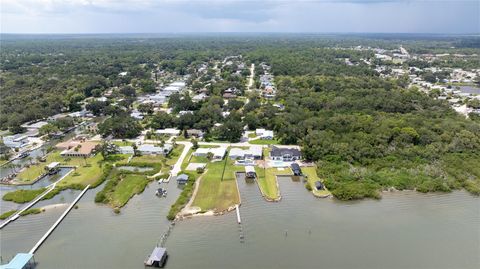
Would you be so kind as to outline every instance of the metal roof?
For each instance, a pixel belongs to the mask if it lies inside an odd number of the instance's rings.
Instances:
[[[162,258],[165,254],[167,249],[159,247],[155,247],[155,248],[151,254],[146,262],[146,265],[154,265],[152,264],[156,261],[161,261]]]
[[[4,265],[0,265],[0,269],[23,269],[26,264],[28,263],[33,256],[33,254],[27,253],[18,253],[8,264]]]

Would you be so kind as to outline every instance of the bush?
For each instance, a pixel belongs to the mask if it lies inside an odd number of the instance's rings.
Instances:
[[[310,184],[309,183],[305,183],[305,187],[308,191],[312,191],[312,188]]]
[[[193,175],[189,175],[189,180],[174,204],[172,205],[167,217],[168,220],[174,220],[176,216],[189,200],[190,199],[193,192],[193,187],[196,179]]]

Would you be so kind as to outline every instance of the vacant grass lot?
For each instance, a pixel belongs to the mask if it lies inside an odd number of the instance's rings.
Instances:
[[[222,162],[213,162],[208,164],[206,173],[201,180],[199,188],[192,205],[200,207],[203,210],[213,210],[217,212],[223,211],[236,204],[240,203],[240,199],[236,182],[235,173],[237,171],[244,171],[244,168],[240,166],[234,166],[234,162],[226,157]],[[221,179],[223,174],[223,180]]]
[[[319,180],[323,182],[318,176],[316,171],[316,167],[314,166],[312,167],[303,167],[301,168],[303,173],[307,178],[307,184],[309,184],[312,189],[312,193],[316,196],[321,197],[325,197],[331,195],[330,190],[329,192],[326,188],[323,190],[318,191],[315,186],[315,182]]]
[[[257,139],[249,141],[249,144],[260,145],[276,145],[281,143],[276,139],[270,139],[272,140],[266,139]]]
[[[109,204],[113,207],[122,207],[136,194],[142,193],[147,185],[148,185],[149,181],[146,176],[133,174],[128,174],[123,176],[123,177],[118,183],[116,187],[113,192],[109,194]]]
[[[263,195],[270,200],[276,200],[280,198],[280,189],[279,191],[276,175],[293,175],[289,168],[282,170],[275,168],[266,168],[254,167],[257,174],[257,182]]]

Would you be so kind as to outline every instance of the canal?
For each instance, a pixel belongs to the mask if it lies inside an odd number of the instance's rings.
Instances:
[[[463,191],[441,194],[421,194],[414,192],[385,193],[382,200],[367,200],[351,202],[340,202],[333,199],[317,199],[307,192],[301,182],[293,182],[289,177],[283,177],[279,179],[282,200],[276,203],[266,202],[260,195],[259,189],[255,183],[246,183],[242,177],[238,180],[242,202],[241,211],[242,225],[237,224],[235,213],[214,217],[196,217],[178,222],[166,242],[166,246],[170,255],[166,268],[460,268],[480,268],[480,200]],[[143,261],[153,248],[162,234],[168,230],[169,223],[165,217],[180,191],[174,182],[167,184],[168,195],[165,199],[156,197],[155,192],[159,184],[154,182],[140,195],[134,197],[118,216],[109,207],[97,205],[93,202],[95,194],[102,186],[87,192],[78,204],[79,208],[72,211],[36,253],[37,268],[144,268]],[[23,217],[0,231],[2,255],[5,260],[19,251],[28,251],[66,207],[48,209],[42,214]],[[64,191],[52,204],[69,203],[77,195],[78,191]]]

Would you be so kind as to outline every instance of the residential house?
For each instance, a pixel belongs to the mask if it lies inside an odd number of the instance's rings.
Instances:
[[[270,156],[272,160],[286,161],[291,161],[300,160],[302,156],[300,150],[296,148],[277,147],[273,146],[272,145],[272,149],[270,153]]]
[[[262,159],[263,153],[262,147],[260,146],[251,146],[249,149],[233,148],[230,149],[229,153],[229,157],[233,160],[241,160],[246,159],[257,160]]]
[[[12,148],[21,148],[29,144],[27,135],[19,134],[15,134],[17,135],[5,136],[3,138],[3,142],[5,145],[6,146]]]
[[[161,146],[157,146],[150,144],[143,144],[138,147],[138,150],[141,154],[146,155],[161,155],[165,156],[169,154],[173,149],[173,146],[170,144],[164,144],[164,146],[160,147]]]
[[[166,128],[164,129],[159,129],[155,131],[158,134],[168,135],[171,136],[175,136],[180,134],[180,130],[179,129],[171,128]]]
[[[80,140],[70,140],[65,142],[57,144],[56,147],[60,149],[64,149],[60,154],[61,156],[66,157],[88,157],[93,155],[98,144],[97,142]]]
[[[142,120],[144,118],[143,113],[142,113],[137,110],[133,110],[130,114],[130,116],[138,120]]]
[[[270,140],[274,138],[274,134],[273,131],[269,130],[265,130],[261,136],[260,137],[261,139],[266,140]]]
[[[197,129],[189,129],[185,132],[187,132],[187,137],[191,137],[202,138],[204,134],[205,133],[201,130]]]
[[[222,160],[226,153],[226,148],[224,147],[220,147],[216,148],[198,148],[193,154],[194,156],[201,157],[208,157],[206,156],[210,153],[212,153],[212,160]]]
[[[121,154],[134,154],[134,148],[131,146],[121,146],[119,147],[118,148],[118,152]]]

